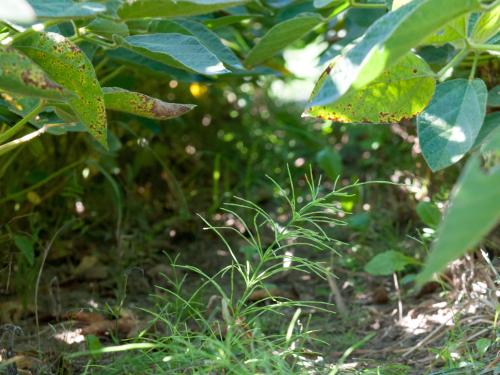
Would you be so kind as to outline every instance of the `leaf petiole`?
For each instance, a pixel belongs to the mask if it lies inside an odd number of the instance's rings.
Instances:
[[[45,107],[45,103],[42,99],[31,111],[13,126],[2,133],[0,133],[0,144],[7,141],[20,131],[23,126],[38,115]],[[1,148],[3,146],[0,146],[0,150]]]
[[[464,48],[453,57],[436,75],[438,80],[441,81],[448,71],[458,65],[465,57],[469,52],[469,48]]]
[[[477,51],[493,51],[500,52],[500,45],[496,44],[477,44],[473,42],[469,41],[468,43],[471,48]]]
[[[360,2],[356,0],[350,0],[350,5],[352,8],[365,9],[387,9],[387,5],[385,1],[382,3],[368,3]]]

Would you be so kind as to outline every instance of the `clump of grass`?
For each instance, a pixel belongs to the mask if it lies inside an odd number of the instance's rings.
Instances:
[[[235,228],[214,226],[204,219],[207,229],[217,234],[231,256],[231,263],[212,276],[193,266],[182,266],[173,261],[171,267],[189,271],[198,275],[202,281],[200,286],[194,291],[187,293],[184,287],[186,279],[176,273],[169,279],[171,288],[162,288],[163,293],[157,311],[149,311],[153,317],[150,326],[129,344],[112,348],[102,348],[96,354],[122,350],[139,349],[114,358],[112,364],[99,366],[89,363],[89,372],[103,374],[150,374],[167,373],[234,374],[303,373],[305,368],[321,360],[321,356],[308,349],[315,340],[314,333],[308,330],[304,312],[310,310],[332,312],[331,305],[316,301],[299,301],[273,295],[267,288],[267,282],[280,273],[291,270],[315,274],[325,279],[331,274],[328,266],[290,251],[297,248],[334,254],[338,242],[327,235],[326,226],[345,225],[338,217],[341,211],[338,198],[348,195],[349,186],[324,193],[321,188],[321,179],[315,181],[311,173],[305,176],[307,191],[306,197],[297,197],[290,173],[290,185],[287,189],[270,179],[288,209],[288,221],[280,224],[271,214],[249,200],[237,197],[234,203],[227,204],[222,210],[241,221],[244,229],[243,233]],[[243,242],[254,250],[254,257],[245,257],[228,241],[227,231],[234,233]],[[269,291],[265,301],[252,301],[251,296],[257,290]],[[264,328],[264,319],[273,319],[276,327],[270,332]],[[208,290],[213,296],[210,302],[202,301]],[[264,232],[271,235],[271,240],[265,243]]]

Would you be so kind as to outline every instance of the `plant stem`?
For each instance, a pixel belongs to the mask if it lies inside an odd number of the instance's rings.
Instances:
[[[29,187],[20,191],[18,191],[0,199],[0,205],[6,202],[17,198],[24,195],[30,191],[34,190],[42,186],[50,181],[56,177],[75,167],[83,162],[83,160],[79,160],[66,166],[53,173],[49,176],[41,181],[40,181]]]
[[[350,6],[354,8],[365,9],[387,9],[387,5],[385,1],[382,3],[367,3],[359,2],[356,0],[350,0]]]
[[[477,51],[493,51],[500,52],[500,45],[494,44],[478,44],[469,41],[469,44],[471,48]]]
[[[437,73],[437,77],[439,80],[445,75],[448,70],[454,67],[460,63],[465,56],[469,53],[469,49],[468,48],[464,48],[453,57],[446,66],[445,66]]]
[[[496,0],[491,3],[488,4],[484,3],[481,4],[482,9],[487,10],[493,9],[494,8],[498,5],[500,5],[500,0]]]
[[[23,31],[12,36],[8,44],[11,44],[16,40],[24,36],[37,32],[32,26],[28,28]],[[51,20],[44,23],[43,24],[43,28],[40,29],[45,30],[50,27],[59,23],[64,22],[61,20]]]
[[[41,112],[45,105],[45,103],[42,99],[29,113],[13,126],[3,133],[0,134],[0,144],[3,143],[11,138],[20,131],[23,126]],[[0,146],[0,150],[1,150],[3,146]]]
[[[477,51],[475,51],[474,54],[474,58],[473,62],[469,76],[469,80],[473,80],[475,76],[478,60],[479,55]]]
[[[103,85],[104,83],[109,81],[118,75],[126,69],[126,66],[123,65],[114,70],[109,74],[100,79],[100,84]]]

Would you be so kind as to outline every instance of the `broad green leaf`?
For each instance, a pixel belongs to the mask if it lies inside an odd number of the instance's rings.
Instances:
[[[438,207],[434,203],[430,202],[420,202],[417,204],[416,211],[422,222],[431,228],[435,229],[438,225],[441,218],[441,213]]]
[[[313,4],[315,8],[323,8],[332,7],[336,5],[341,4],[345,2],[345,0],[314,0]]]
[[[486,115],[484,119],[484,122],[475,140],[474,144],[473,149],[480,147],[484,142],[487,142],[495,129],[500,128],[500,112],[493,112]]]
[[[17,94],[27,96],[33,96],[61,100],[70,96],[70,93],[61,86],[53,81],[46,75],[44,71],[27,57],[11,47],[0,47],[0,89]]]
[[[424,45],[443,45],[447,43],[455,44],[459,43],[463,44],[465,39],[467,35],[467,28],[468,16],[461,16],[451,21],[445,25],[435,33],[424,40],[421,44]]]
[[[482,43],[486,42],[500,31],[500,3],[492,9],[482,14],[479,18],[475,24],[471,34],[471,38],[474,42],[478,43]]]
[[[9,21],[23,23],[30,23],[35,21],[36,15],[33,9],[30,5],[26,0],[2,0],[2,3],[0,7],[0,20],[4,20]]]
[[[488,92],[488,98],[487,102],[488,106],[493,107],[500,107],[500,85],[497,85]]]
[[[102,17],[98,17],[93,20],[89,24],[85,26],[85,29],[93,33],[106,37],[110,39],[115,35],[119,35],[125,37],[129,35],[129,29],[126,23],[117,21]]]
[[[364,270],[369,273],[373,275],[380,276],[390,275],[396,272],[402,271],[406,266],[411,265],[420,264],[417,260],[402,253],[394,250],[390,250],[379,254],[374,257],[365,265]]]
[[[38,18],[51,18],[62,19],[66,18],[70,19],[94,17],[97,14],[106,11],[106,7],[102,4],[95,2],[76,2],[72,0],[28,0],[35,11]]]
[[[255,65],[270,58],[290,44],[304,36],[320,23],[323,20],[319,14],[304,14],[282,22],[272,27],[251,50],[244,61],[245,65],[250,66]]]
[[[148,17],[161,18],[170,18],[184,16],[189,16],[210,13],[222,9],[244,4],[248,0],[159,0],[134,0],[124,2],[118,10],[118,15],[123,19],[136,19]]]
[[[418,277],[418,281],[422,283],[430,279],[432,275],[443,270],[448,263],[458,258],[474,248],[484,236],[498,224],[500,216],[500,129],[499,127],[485,149],[489,155],[482,156],[474,155],[469,159],[461,175],[452,192],[449,205],[442,221],[437,231],[437,238],[426,261],[424,268]]]
[[[60,34],[50,32],[48,33],[29,33],[15,40],[14,47],[20,50],[34,61],[55,81],[62,86],[75,93],[76,97],[72,98],[67,101],[81,122],[102,145],[106,146],[106,139],[107,125],[103,94],[92,64],[83,52],[74,44]]]
[[[486,108],[487,88],[483,81],[479,79],[472,80],[460,79],[454,79],[443,83],[437,86],[435,94],[428,106],[417,118],[417,127],[419,140],[423,155],[429,166],[433,171],[437,171],[455,163],[459,160],[471,149],[483,123]]]
[[[229,72],[218,58],[194,37],[177,33],[169,33],[167,34],[159,34],[137,35],[131,36],[124,38],[116,38],[126,47],[145,56],[174,67],[207,75],[221,74]]]
[[[352,87],[361,88],[375,79],[393,65],[397,64],[404,55],[442,27],[448,22],[468,12],[480,9],[480,0],[414,0],[403,6],[386,14],[373,23],[362,38],[355,46],[344,53],[344,57],[334,67],[330,73],[333,85],[324,85],[309,106],[315,106],[328,104],[336,101]]]
[[[413,53],[409,53],[395,65],[390,68],[376,79],[361,89],[352,88],[343,96],[332,104],[311,107],[304,112],[304,116],[318,117],[324,119],[328,119],[338,122],[351,123],[355,122],[368,123],[392,123],[397,122],[404,118],[412,118],[424,109],[431,99],[435,89],[434,74],[425,61]],[[344,58],[340,57],[324,72],[318,81],[311,95],[313,99],[315,94],[326,85],[334,84],[328,77],[329,71]]]
[[[246,14],[242,15],[232,15],[220,17],[212,19],[208,19],[203,21],[205,25],[211,29],[215,29],[223,27],[228,26],[248,20],[254,18],[261,18],[263,15],[255,14]]]
[[[107,51],[106,50],[106,55],[112,58],[112,59],[128,65],[139,70],[143,73],[148,73],[156,75],[161,75],[162,77],[173,78],[177,80],[190,82],[203,80],[204,76],[189,73],[184,70],[178,69],[149,58],[140,54],[124,48],[119,48]]]
[[[192,35],[211,52],[218,57],[221,61],[229,66],[240,69],[244,69],[240,61],[233,51],[223,44],[219,37],[213,32],[201,23],[186,19],[180,19],[172,21],[165,20],[152,22],[149,28],[149,33],[172,33],[170,32]]]
[[[34,251],[34,244],[32,238],[25,235],[19,235],[17,234],[13,236],[15,245],[21,252],[21,253],[26,259],[31,266],[34,265],[34,260],[35,256]]]
[[[111,110],[129,113],[148,118],[160,120],[165,120],[178,117],[193,109],[195,106],[191,104],[168,103],[155,98],[150,97],[144,94],[138,93],[115,87],[103,87],[106,109]]]
[[[464,15],[451,21],[444,25],[438,30],[423,41],[420,45],[443,45],[447,43],[456,43],[460,41],[463,42],[463,40],[467,35],[467,29],[468,15]],[[392,6],[392,11],[408,3],[413,0],[394,0]]]
[[[325,174],[333,181],[335,181],[337,177],[341,174],[342,166],[342,161],[341,157],[338,152],[328,146],[317,153],[316,158],[317,163]]]

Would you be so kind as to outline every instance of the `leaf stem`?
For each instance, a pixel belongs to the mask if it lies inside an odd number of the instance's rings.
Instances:
[[[42,99],[30,112],[13,126],[2,133],[0,133],[0,144],[3,143],[11,138],[20,131],[23,126],[41,112],[45,105],[45,103]],[[0,146],[0,150],[1,148],[3,146]]]
[[[500,52],[500,45],[494,44],[477,44],[473,42],[469,41],[469,46],[473,49],[477,51],[493,51]]]
[[[350,5],[352,8],[367,9],[387,9],[387,5],[385,1],[382,3],[369,3],[359,2],[356,0],[350,0]]]
[[[37,32],[46,30],[46,29],[59,23],[64,22],[61,20],[51,20],[41,24],[44,26],[39,29],[35,30],[35,28],[33,28],[40,24],[36,24],[28,28],[27,28],[23,31],[16,34],[12,36],[8,39],[6,39],[6,43],[11,44],[18,39],[23,37],[24,36]]]
[[[464,48],[453,57],[436,75],[438,80],[441,80],[446,73],[460,63],[463,59],[469,52],[469,48]]]
[[[0,145],[0,156],[4,154],[37,137],[45,133],[50,127],[60,126],[60,124],[46,124],[39,129],[7,143]]]
[[[101,85],[102,85],[112,79],[118,75],[127,68],[123,65],[118,68],[114,70],[109,74],[105,76],[101,79],[99,80]]]
[[[493,9],[494,8],[498,5],[500,5],[500,0],[496,0],[490,3],[481,3],[481,5],[482,9],[487,10]]]
[[[479,53],[476,51],[474,51],[474,58],[473,62],[469,76],[469,80],[473,80],[475,76],[478,61]]]
[[[46,178],[20,191],[18,191],[0,199],[0,205],[8,201],[13,200],[24,195],[29,192],[38,188],[44,185],[60,175],[71,169],[84,162],[84,160],[79,160],[63,167],[57,171],[53,173]],[[47,127],[49,126],[44,126]]]

